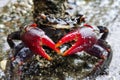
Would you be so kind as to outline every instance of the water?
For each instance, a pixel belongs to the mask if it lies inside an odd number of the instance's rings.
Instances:
[[[107,27],[109,29],[110,33],[107,39],[108,43],[112,46],[113,52],[113,57],[110,67],[108,71],[109,71],[109,75],[99,76],[98,76],[96,80],[119,80],[120,78],[120,63],[119,65],[120,61],[119,59],[120,57],[120,53],[119,55],[120,49],[119,50],[120,44],[120,36],[119,38],[120,30],[120,23],[119,25],[120,19],[120,15],[119,17],[120,9],[120,0],[90,0],[92,1],[86,0],[76,0],[77,2],[77,6],[73,6],[76,7],[73,9],[78,9],[79,11],[79,13],[84,14],[86,17],[87,24],[88,23],[94,26],[102,25]],[[15,23],[15,20],[19,18],[20,17],[16,17],[18,16],[22,17],[22,16],[19,12],[18,15],[14,16],[15,17],[12,22],[11,25],[11,27],[7,27],[11,24],[10,23],[5,23],[10,21],[8,20],[12,20],[10,19],[12,18],[8,18],[10,13],[7,11],[5,9],[3,13],[8,13],[3,15],[6,15],[4,16],[6,17],[2,18],[4,23],[4,26],[0,19],[0,34],[3,34],[1,35],[0,36],[3,39],[1,40],[0,41],[0,55],[4,52],[3,48],[7,48],[5,47],[9,45],[7,45],[1,44],[5,42],[5,39],[8,33],[10,33],[10,32],[15,30],[19,28],[16,28],[17,25],[21,25],[19,23]],[[12,10],[10,9],[11,11],[14,10],[19,10],[17,11],[21,10],[18,8],[12,7]],[[5,0],[3,1],[7,3],[3,3],[5,4],[0,6],[1,7],[2,7],[8,3],[7,0]],[[19,21],[22,22],[23,24],[25,16]],[[29,12],[31,8],[29,4],[27,9]],[[22,11],[23,15],[26,15],[26,11]],[[72,78],[68,77],[67,80],[72,80]],[[2,3],[4,2],[0,1],[1,3],[0,4],[4,4]],[[31,14],[27,14],[28,16]],[[10,6],[9,4],[8,6]],[[15,26],[12,26],[13,25]]]

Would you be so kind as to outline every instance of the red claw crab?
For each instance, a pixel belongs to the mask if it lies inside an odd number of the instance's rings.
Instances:
[[[72,55],[78,52],[84,51],[89,54],[98,58],[101,59],[95,66],[96,66],[93,71],[94,74],[96,75],[96,74],[104,71],[109,65],[111,61],[112,57],[112,51],[110,47],[105,40],[107,40],[106,39],[108,35],[108,30],[106,27],[100,26],[96,26],[97,30],[93,27],[90,25],[84,23],[81,27],[80,23],[85,21],[83,16],[77,17],[74,19],[62,19],[52,18],[48,16],[42,15],[41,15],[39,19],[42,25],[38,26],[34,23],[26,26],[22,29],[20,31],[14,32],[9,35],[8,36],[7,40],[11,48],[15,49],[15,45],[13,41],[11,41],[15,39],[23,41],[22,42],[22,46],[20,45],[18,45],[15,52],[14,51],[15,55],[23,48],[24,47],[26,47],[30,49],[28,50],[33,52],[31,53],[35,53],[39,55],[48,60],[52,60],[52,56],[51,58],[48,53],[43,49],[43,46],[46,46],[53,50],[55,52],[59,54],[59,55],[66,56]],[[69,47],[66,49],[69,49],[62,52],[61,50],[61,46],[65,45],[63,44],[67,44],[71,45],[66,47]],[[99,37],[98,34],[101,34]],[[42,27],[39,26],[43,25],[42,26]],[[63,34],[62,32],[63,30]],[[58,34],[55,34],[56,33]],[[56,39],[53,39],[54,38]]]

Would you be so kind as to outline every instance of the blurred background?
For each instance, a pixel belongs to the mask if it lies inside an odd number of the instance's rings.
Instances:
[[[107,41],[112,47],[113,51],[113,57],[112,62],[108,71],[109,71],[109,75],[100,76],[95,80],[119,80],[120,78],[120,58],[120,39],[119,34],[120,36],[120,5],[120,0],[73,0],[73,2],[76,1],[75,4],[77,5],[69,5],[72,6],[74,8],[73,10],[78,10],[80,14],[82,14],[86,16],[86,19],[87,23],[92,24],[90,25],[96,26],[100,25],[104,26],[108,28],[110,32]],[[33,4],[32,0],[0,0],[0,61],[5,60],[6,58],[6,54],[9,49],[9,47],[7,43],[6,42],[6,38],[8,34],[14,31],[19,29],[20,25],[24,23],[24,22],[28,22],[32,20]],[[2,68],[0,66],[0,79],[2,75],[3,77],[4,75],[4,73]],[[71,1],[72,3],[72,0],[68,0]],[[74,11],[70,11],[72,12]],[[1,66],[1,62],[0,64]]]

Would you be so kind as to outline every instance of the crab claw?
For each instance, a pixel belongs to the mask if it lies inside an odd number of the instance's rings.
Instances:
[[[66,35],[59,41],[58,42],[56,45],[56,47],[58,47],[65,43],[67,43],[74,40],[75,41],[77,42],[71,46],[73,47],[70,48],[61,55],[66,56],[70,54],[71,54],[74,49],[83,43],[83,40],[81,34],[79,34],[79,31],[75,31],[73,32],[72,32]],[[80,40],[79,42],[77,41]]]
[[[68,43],[66,42],[71,41],[76,38],[77,40],[78,36],[79,36],[81,35],[77,34],[79,32],[75,31],[70,33],[69,33],[62,38],[62,39],[57,42],[55,46],[58,47],[65,43]]]
[[[50,61],[51,60],[53,59],[45,52],[45,50],[41,47],[43,46],[37,45],[39,46],[35,46],[34,48],[31,47],[30,49],[34,52],[41,56]]]
[[[55,46],[58,47],[65,43],[67,43],[71,41],[72,41],[76,42],[67,50],[61,55],[65,56],[70,55],[74,53],[79,52],[86,49],[90,47],[94,44],[96,43],[97,39],[95,34],[94,33],[92,28],[86,27],[82,27],[84,28],[78,28],[78,29],[74,31],[69,33],[66,35],[60,40],[58,42]]]
[[[59,49],[55,47],[55,43],[47,36],[45,35],[44,31],[43,31],[40,29],[36,27],[37,28],[31,28],[27,30],[30,30],[22,34],[21,38],[24,44],[29,48],[30,48],[31,51],[38,54],[39,55],[43,57],[48,60],[52,60],[52,59],[45,51],[42,46],[47,46],[52,49],[58,53],[61,51]]]
[[[42,56],[48,60],[52,60],[52,59],[45,51],[42,47],[42,45],[48,46],[48,47],[52,49],[58,53],[60,53],[60,50],[59,49],[55,47],[55,44],[48,36],[44,35],[41,40],[40,45],[39,45],[37,50],[35,51],[40,53],[37,53]]]
[[[58,53],[60,53],[59,47],[58,49],[57,47],[56,49],[55,44],[48,36],[44,35],[42,38],[42,41],[43,45],[50,47],[52,49]]]

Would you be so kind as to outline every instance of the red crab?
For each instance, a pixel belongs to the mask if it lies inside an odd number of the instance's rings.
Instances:
[[[24,47],[21,47],[21,45],[18,45],[16,49],[17,49],[19,53],[15,52],[19,55],[18,56],[20,55],[19,48],[21,49],[28,48],[28,50],[32,51],[32,53],[36,53],[44,58],[48,60],[52,60],[52,58],[46,52],[43,48],[43,46],[47,46],[59,54],[63,56],[68,56],[74,54],[78,52],[84,51],[93,56],[97,57],[97,59],[100,59],[95,66],[90,74],[96,76],[101,73],[103,73],[106,68],[108,68],[112,58],[112,51],[110,47],[105,40],[107,37],[108,33],[108,29],[106,27],[98,26],[99,32],[100,33],[102,33],[102,35],[98,38],[97,34],[95,30],[93,27],[87,24],[85,24],[81,27],[75,28],[68,33],[66,31],[66,35],[63,36],[59,41],[55,44],[52,39],[49,38],[42,29],[39,28],[38,29],[36,24],[32,24],[25,26],[26,27],[22,31],[15,32],[9,35],[7,39],[10,46],[11,47],[14,49],[14,45],[15,46],[12,40],[14,39],[18,39],[22,40],[22,46]],[[68,50],[66,50],[63,52],[60,51],[62,45],[64,46],[65,42],[66,43],[69,45],[71,45],[71,47],[69,46],[67,46]],[[11,65],[11,67],[15,67],[12,65]],[[30,56],[26,56],[25,58],[28,57]],[[27,52],[24,54],[28,54]],[[24,49],[23,52],[25,52]],[[22,58],[23,60],[24,58],[24,57]],[[13,61],[10,62],[13,63]],[[49,32],[48,29],[47,31]],[[12,69],[14,68],[10,68]],[[92,75],[91,77],[93,77]]]
[[[105,54],[104,56],[102,49],[101,51],[98,46],[97,48],[96,45],[99,46],[98,42],[99,43],[100,42],[95,31],[92,26],[88,25],[89,24],[84,24],[84,26],[82,27],[80,27],[72,31],[66,35],[61,38],[56,44],[46,35],[45,35],[44,31],[38,28],[37,28],[36,24],[32,24],[30,25],[29,25],[24,28],[24,32],[22,33],[21,38],[23,42],[26,46],[30,48],[30,50],[40,55],[46,59],[48,60],[52,60],[52,59],[45,51],[42,47],[44,45],[49,47],[55,51],[59,54],[61,54],[63,56],[67,56],[73,54],[77,52],[85,51],[90,54],[99,58],[105,59],[103,58],[105,58]],[[70,42],[68,43],[72,42],[72,43],[74,42],[70,48],[63,53],[63,55],[62,52],[60,52],[60,51],[58,47],[59,47],[65,43],[66,43]],[[102,47],[104,47],[103,45]]]
[[[50,61],[52,58],[47,52],[46,54],[47,51],[52,53],[54,51],[59,54],[65,57],[66,56],[72,55],[78,52],[84,51],[92,56],[89,57],[95,56],[94,60],[96,58],[97,58],[97,62],[91,67],[92,69],[88,75],[90,78],[90,80],[102,73],[104,73],[105,69],[109,67],[112,57],[112,51],[109,44],[105,41],[107,37],[108,33],[108,29],[106,27],[98,26],[97,25],[98,30],[98,34],[101,34],[101,36],[98,36],[95,29],[91,26],[87,24],[84,24],[85,23],[85,19],[83,15],[78,15],[74,18],[70,17],[62,18],[56,18],[49,15],[46,15],[42,14],[36,18],[36,23],[38,23],[38,28],[37,25],[35,23],[31,24],[28,25],[18,31],[16,31],[7,36],[7,40],[9,45],[13,50],[12,54],[14,55],[10,56],[10,70],[9,72],[11,77],[15,77],[10,73],[13,73],[15,71],[16,74],[15,67],[16,63],[18,63],[19,64],[18,69],[20,74],[19,75],[24,78],[26,74],[34,78],[34,77],[30,75],[35,75],[37,70],[37,74],[42,74],[38,72],[45,72],[43,71],[39,71],[39,70],[44,69],[48,70],[46,66],[45,68],[38,68],[36,60],[33,60],[34,54],[35,53]],[[57,65],[59,69],[61,65],[58,66],[58,64],[55,66],[54,65],[56,62],[52,61],[54,62],[52,65],[47,67],[51,70],[55,70],[52,68],[56,67],[57,72],[58,74]],[[22,40],[22,42],[18,45],[16,46],[13,40]],[[62,52],[61,47],[64,47],[65,44],[65,47],[67,43],[67,50],[63,51]],[[31,61],[27,63],[27,62],[23,65],[24,62],[28,60],[29,59],[31,59]],[[82,26],[78,26],[82,23],[85,25]],[[75,71],[78,70],[79,67],[76,67]],[[60,61],[56,60],[58,62],[56,63],[60,63]],[[52,51],[48,51],[52,49],[53,51],[51,52]],[[48,49],[48,47],[51,48],[51,49]],[[64,58],[65,62],[67,62]],[[46,45],[47,47],[47,48],[45,47]],[[68,61],[67,65],[69,63]],[[75,68],[75,67],[76,66],[72,67]],[[30,72],[30,74],[27,73]],[[62,74],[63,76],[65,75],[63,74]],[[67,69],[66,67],[66,69],[65,72]],[[31,66],[32,64],[32,68]]]
[[[21,38],[23,42],[26,46],[30,48],[31,52],[32,50],[33,52],[38,54],[48,60],[52,60],[52,59],[45,51],[42,47],[44,45],[49,47],[55,51],[59,53],[60,52],[58,48],[55,48],[55,43],[46,35],[45,35],[44,31],[36,27],[38,26],[36,24],[32,24],[30,25],[29,25],[24,28],[24,32],[21,34]]]

